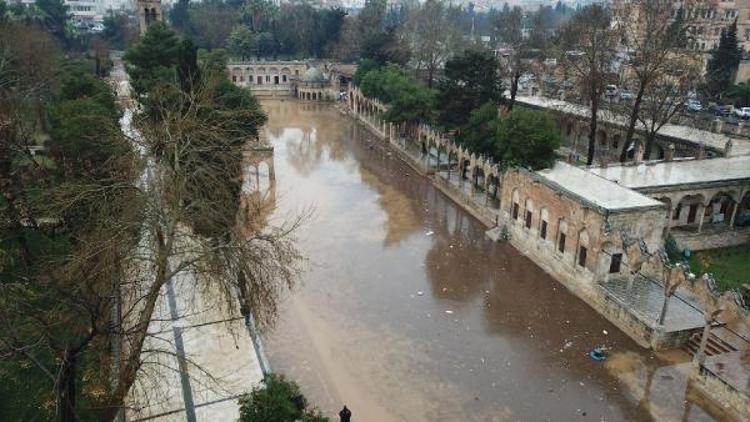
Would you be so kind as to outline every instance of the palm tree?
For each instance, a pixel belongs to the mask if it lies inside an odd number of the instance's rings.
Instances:
[[[745,82],[741,82],[731,87],[730,88],[727,93],[728,96],[738,102],[743,106],[750,104],[750,80]]]

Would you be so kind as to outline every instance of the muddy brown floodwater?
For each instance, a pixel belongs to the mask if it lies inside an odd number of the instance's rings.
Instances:
[[[269,117],[267,135],[275,150],[277,209],[273,218],[282,219],[313,206],[315,215],[299,231],[299,246],[310,261],[299,285],[281,302],[278,324],[264,337],[272,368],[298,382],[311,402],[332,418],[344,404],[352,408],[354,421],[427,421],[714,420],[717,412],[697,400],[686,382],[690,356],[679,351],[656,355],[641,348],[508,244],[492,243],[484,238],[484,227],[405,164],[379,140],[330,105],[287,101],[263,101]],[[605,345],[614,351],[605,363],[592,361],[586,354],[597,345]]]

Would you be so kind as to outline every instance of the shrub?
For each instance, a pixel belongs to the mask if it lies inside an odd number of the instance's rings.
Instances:
[[[282,375],[271,374],[266,376],[261,385],[253,389],[251,393],[245,395],[239,399],[240,409],[240,422],[288,422],[292,421],[313,422],[327,422],[328,418],[324,417],[316,408],[308,409],[308,403],[295,382],[286,380]]]

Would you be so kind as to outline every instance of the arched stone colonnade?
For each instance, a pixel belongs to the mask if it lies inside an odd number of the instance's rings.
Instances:
[[[490,158],[476,154],[450,140],[443,134],[426,125],[420,125],[417,132],[417,140],[421,154],[421,158],[426,164],[429,170],[435,172],[449,182],[464,187],[469,187],[472,195],[482,203],[498,208],[501,188],[502,172],[499,165],[493,162]]]
[[[750,226],[750,187],[717,187],[697,190],[672,192],[663,194],[654,193],[648,195],[667,204],[668,210],[666,218],[666,226],[668,230],[677,230],[700,233],[706,230],[718,230]]]
[[[413,128],[398,127],[386,121],[383,117],[387,110],[387,106],[379,101],[364,96],[357,87],[350,86],[348,101],[349,110],[380,135],[403,148],[406,152],[425,167],[428,173],[435,173],[482,205],[488,205],[494,208],[499,208],[502,179],[502,172],[499,166],[488,157],[480,156],[457,144],[443,134],[424,124],[420,124]]]
[[[649,157],[644,157],[646,140],[643,134],[636,133],[633,138],[633,143],[628,148],[626,161],[661,160],[670,161],[675,158],[688,157],[694,157],[703,158],[722,155],[719,151],[707,149],[705,145],[674,139],[658,134]],[[597,130],[595,140],[595,158],[597,162],[617,162],[625,146],[626,128],[600,121]],[[555,113],[556,119],[563,141],[563,145],[583,159],[587,154],[590,126],[588,121],[565,114]]]

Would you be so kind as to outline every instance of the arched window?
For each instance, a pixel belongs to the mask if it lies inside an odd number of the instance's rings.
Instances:
[[[532,225],[532,218],[534,209],[534,205],[532,200],[530,199],[526,199],[525,203],[525,207],[524,224],[526,229],[531,229]]]
[[[584,228],[579,234],[578,244],[577,259],[577,265],[583,268],[586,268],[587,261],[588,257],[589,245],[589,238],[588,234]]]
[[[557,250],[561,253],[565,254],[567,235],[567,222],[561,218],[558,222]]]
[[[546,240],[547,236],[549,216],[548,217],[548,212],[547,208],[542,208],[540,212],[540,223],[539,234],[541,238],[541,239]]]

